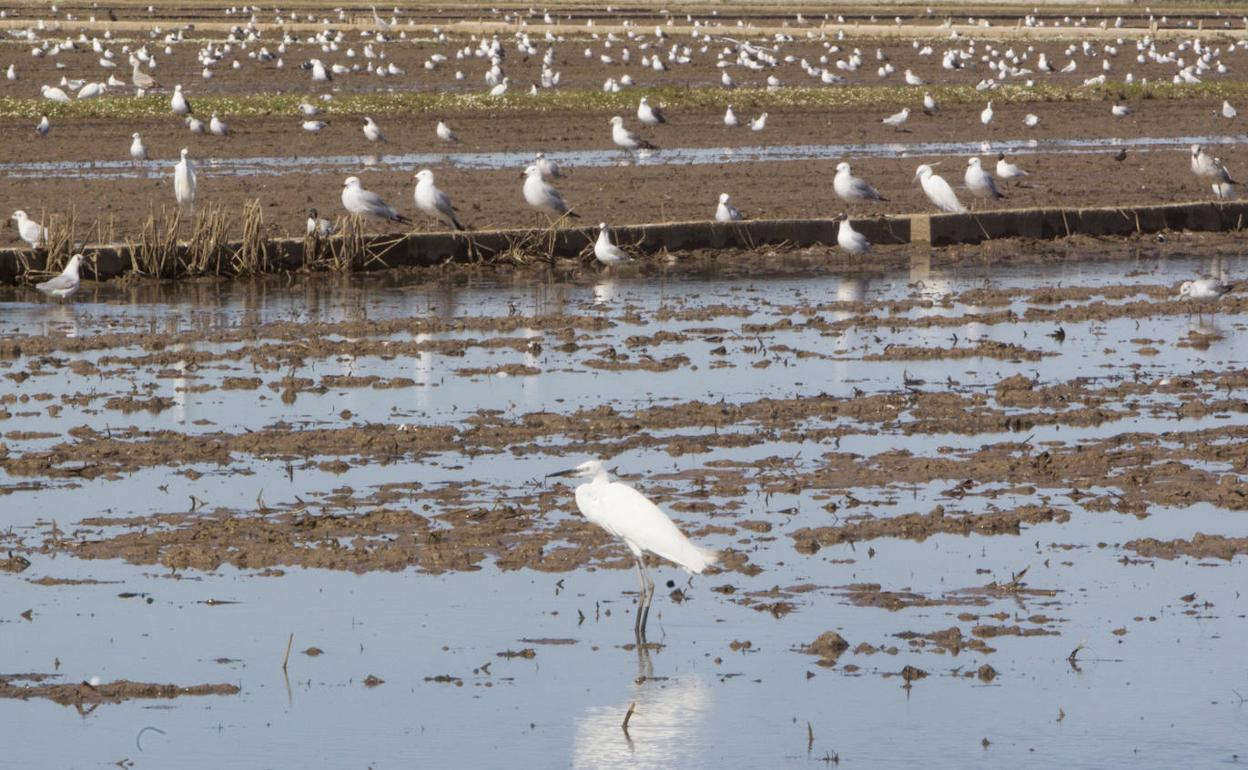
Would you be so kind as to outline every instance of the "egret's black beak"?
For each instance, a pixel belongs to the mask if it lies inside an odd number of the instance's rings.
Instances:
[[[573,468],[547,474],[545,478],[560,477],[567,477],[574,476],[579,470],[575,468]]]

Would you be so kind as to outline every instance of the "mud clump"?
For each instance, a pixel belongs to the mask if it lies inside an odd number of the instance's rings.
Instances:
[[[820,656],[819,665],[832,666],[843,653],[850,648],[850,644],[838,633],[834,631],[826,631],[810,643],[801,647],[800,651],[807,654]]]
[[[34,698],[47,699],[62,705],[85,706],[102,703],[117,703],[137,699],[171,699],[184,696],[221,695],[237,694],[241,689],[232,684],[205,684],[189,686],[135,682],[123,680],[105,684],[93,685],[87,682],[72,684],[44,682],[50,675],[26,674],[22,675],[0,675],[0,698],[27,700]],[[26,685],[17,684],[23,681],[32,682]]]
[[[945,359],[988,358],[1012,361],[1038,361],[1044,356],[1053,354],[1030,349],[1011,343],[988,341],[979,341],[974,347],[954,347],[950,348],[897,345],[889,345],[880,353],[863,356],[864,361],[930,360]]]
[[[1163,541],[1151,538],[1138,539],[1127,542],[1124,547],[1144,557],[1160,558],[1170,560],[1183,556],[1198,558],[1217,558],[1231,561],[1236,555],[1248,554],[1248,538],[1237,538],[1201,533],[1196,533],[1191,540],[1179,539]]]
[[[808,543],[813,540],[821,546],[891,537],[910,539],[921,541],[935,534],[948,533],[968,535],[972,533],[982,535],[1019,534],[1022,525],[1056,521],[1064,522],[1069,520],[1069,512],[1046,506],[1028,505],[1013,509],[982,514],[950,515],[940,505],[928,514],[909,514],[890,518],[868,519],[848,523],[838,526],[799,529],[790,534],[797,543],[806,543],[807,552],[812,552]]]

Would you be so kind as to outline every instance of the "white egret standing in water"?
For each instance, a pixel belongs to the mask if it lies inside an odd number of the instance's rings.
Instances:
[[[719,560],[718,553],[693,544],[660,508],[631,486],[611,479],[602,461],[590,460],[571,469],[551,474],[547,477],[573,477],[589,479],[575,488],[575,499],[579,510],[585,517],[625,543],[633,554],[639,577],[641,591],[634,631],[640,640],[644,640],[650,605],[655,587],[644,566],[644,553],[650,552],[676,564],[691,573],[699,574]]]

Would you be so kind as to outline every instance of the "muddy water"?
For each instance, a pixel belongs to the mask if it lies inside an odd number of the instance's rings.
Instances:
[[[60,308],[8,292],[0,342],[19,340],[24,354],[0,360],[3,549],[32,562],[20,573],[0,573],[1,674],[49,673],[70,684],[85,680],[238,685],[240,693],[106,704],[81,711],[48,700],[0,700],[0,719],[25,740],[6,746],[5,765],[211,767],[279,756],[274,765],[674,767],[919,764],[954,767],[1230,764],[1245,756],[1244,558],[1143,558],[1127,544],[1138,538],[1245,537],[1243,434],[1245,306],[1232,298],[1217,316],[1192,317],[1167,299],[1180,281],[1214,269],[1241,276],[1248,262],[1174,254],[1165,258],[901,271],[842,275],[824,270],[744,275],[708,269],[600,276],[419,279],[415,277],[150,289],[103,286]],[[404,541],[403,531],[340,536],[338,546],[360,556],[328,570],[292,566],[323,541],[269,552],[239,535],[232,547],[259,561],[241,567],[225,552],[214,570],[172,566],[138,547],[98,559],[119,536],[131,543],[217,516],[241,522],[300,509],[357,518],[388,506],[430,517],[450,544],[509,504],[520,509],[521,529],[493,530],[510,557],[532,539],[548,555],[573,546],[593,546],[564,569],[538,558],[474,561],[478,569],[434,568],[426,559],[380,568],[360,550]],[[729,570],[693,579],[662,565],[647,656],[630,649],[634,578],[622,553],[577,524],[568,489],[539,480],[581,458],[587,445],[670,509],[695,539],[731,552]],[[208,440],[353,427],[392,431],[396,442],[422,426],[453,431],[454,440],[385,453],[368,444],[261,451],[241,441],[211,462],[189,450],[152,460],[140,452],[159,430]],[[944,521],[1034,506],[1052,510],[1013,530],[840,540],[825,530],[928,514],[940,505]],[[473,426],[507,424],[541,411],[572,422],[494,436]],[[742,409],[737,423],[682,421],[698,401]],[[832,629],[851,645],[834,661],[799,649]],[[104,435],[134,442],[128,457],[97,454]],[[572,420],[607,406],[636,425]],[[382,485],[420,483],[398,502],[377,498]],[[1009,345],[1007,355],[959,357],[957,349]],[[1079,466],[1115,456],[1113,470],[1088,479]],[[998,385],[1018,374],[1035,384],[1028,397]],[[958,627],[956,645],[917,637]],[[43,472],[24,462],[47,451],[53,459]],[[310,382],[283,399],[286,377]],[[951,418],[934,400],[958,396]],[[1094,420],[1075,413],[1090,402],[1102,410]],[[343,378],[377,375],[386,388]],[[100,582],[48,586],[41,578]],[[123,406],[161,398],[156,410]]]
[[[885,143],[797,145],[766,145],[735,147],[666,147],[656,152],[624,153],[617,150],[578,150],[548,151],[546,155],[561,166],[590,168],[611,167],[627,163],[645,166],[683,166],[712,164],[911,157],[959,157],[988,151],[1015,154],[1087,155],[1105,153],[1106,139],[1098,138],[1006,140],[993,142],[901,141]],[[210,158],[199,166],[209,176],[279,176],[293,171],[334,174],[349,173],[362,167],[379,166],[395,171],[412,171],[432,164],[472,170],[520,168],[531,162],[537,150],[516,152],[411,153],[296,156],[266,156],[239,158]],[[169,174],[169,162],[153,160],[138,163],[117,160],[67,161],[0,162],[0,172],[14,178],[112,179],[131,178],[163,178]],[[1248,140],[1244,135],[1133,137],[1113,140],[1110,144],[1145,152],[1184,149],[1194,144],[1217,145],[1239,145]]]

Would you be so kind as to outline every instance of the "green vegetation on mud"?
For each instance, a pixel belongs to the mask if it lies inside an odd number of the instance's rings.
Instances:
[[[587,89],[543,90],[534,95],[518,89],[498,98],[481,93],[418,91],[337,94],[324,103],[311,94],[267,93],[201,96],[189,93],[197,113],[207,115],[214,111],[227,116],[297,115],[299,102],[313,100],[329,115],[381,115],[428,113],[443,115],[486,112],[632,112],[640,95],[673,109],[724,109],[728,104],[747,109],[878,107],[885,109],[921,103],[923,92],[929,92],[942,104],[980,104],[992,98],[996,103],[1131,101],[1146,99],[1242,99],[1248,95],[1248,81],[1221,81],[1187,85],[1164,83],[1107,84],[1102,86],[1006,85],[992,91],[977,91],[973,85],[937,85],[918,87],[862,85],[817,87],[791,86],[771,91],[764,89],[738,89],[730,91],[714,87],[630,88],[616,94]],[[44,114],[54,118],[134,118],[171,116],[168,93],[143,96],[114,96],[64,103],[38,98],[0,97],[0,118],[35,119]]]

